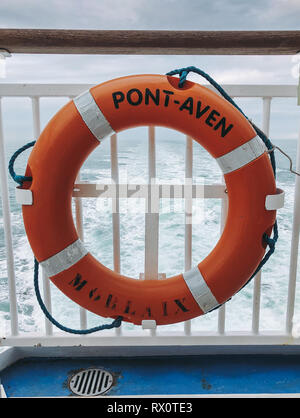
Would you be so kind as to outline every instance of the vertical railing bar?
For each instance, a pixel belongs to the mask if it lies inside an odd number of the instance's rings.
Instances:
[[[252,331],[255,335],[259,333],[260,316],[261,294],[261,281],[262,271],[259,271],[254,279],[253,297],[252,318]],[[269,137],[270,125],[271,100],[271,97],[263,97],[263,110],[262,129],[265,134]]]
[[[155,127],[151,125],[148,129],[148,151],[149,149],[148,156],[148,175],[149,181],[150,181],[156,177],[156,160],[155,139]]]
[[[17,336],[19,332],[18,325],[18,314],[16,292],[16,280],[15,275],[14,260],[12,236],[9,195],[7,171],[7,164],[5,156],[2,111],[2,99],[0,96],[0,179],[2,195],[3,220],[4,226],[7,272],[8,280],[9,302],[10,313],[11,336]]]
[[[84,237],[83,218],[83,213],[82,200],[80,197],[76,197],[75,199],[74,197],[75,211],[76,226],[77,232],[79,237],[82,242],[84,241]],[[87,323],[87,310],[82,307],[79,308],[80,327],[82,330],[87,329],[88,324]],[[79,183],[81,178],[80,171],[79,171],[77,175],[76,182]]]
[[[78,235],[81,241],[84,241],[83,215],[83,212],[82,199],[79,197],[74,198],[75,211],[76,227]],[[85,330],[83,329],[87,329],[88,324],[87,323],[87,310],[82,307],[79,307],[79,311],[80,329]],[[80,169],[79,171],[76,178],[76,182],[79,183],[81,179],[81,174]],[[69,100],[73,100],[73,96],[69,96]]]
[[[225,332],[226,310],[226,306],[224,303],[218,310],[218,333],[222,336]],[[220,229],[220,233],[221,235],[223,231],[225,226],[228,210],[228,197],[227,192],[222,200],[221,207],[221,218]],[[224,176],[222,176],[222,182],[225,183]],[[231,98],[234,99],[234,97]]]
[[[118,158],[117,137],[116,133],[110,137],[111,166],[111,176],[113,183],[116,187],[116,196],[112,202],[112,216],[113,238],[113,255],[114,271],[120,274],[121,268],[120,243],[120,223],[119,200],[119,194],[118,190],[119,186],[119,179]],[[117,336],[121,335],[122,331],[121,327],[114,329]]]
[[[225,333],[225,329],[226,311],[226,306],[224,303],[218,310],[218,333],[222,335]],[[223,231],[225,226],[228,210],[228,197],[226,193],[223,199],[222,198],[221,209],[221,216],[220,233],[222,234]],[[223,177],[223,181],[224,183],[224,179]]]
[[[34,139],[37,140],[40,135],[41,130],[40,123],[40,101],[39,97],[31,97],[32,108],[33,124],[33,129]],[[44,271],[42,273],[43,292],[45,305],[50,313],[52,313],[51,293],[50,282]],[[45,317],[45,332],[48,336],[53,334],[53,327],[51,322]]]
[[[291,241],[290,264],[289,274],[288,293],[287,301],[286,324],[286,333],[291,335],[293,328],[293,320],[295,305],[296,281],[297,277],[298,257],[299,245],[300,223],[300,177],[296,175],[295,184],[295,189],[294,204],[293,213],[292,236]],[[296,171],[299,172],[300,170],[300,129],[298,138]]]
[[[185,249],[184,253],[185,267],[185,271],[191,270],[192,266],[192,210],[192,196],[188,196],[190,197],[185,197]],[[193,170],[193,139],[187,135],[186,139],[185,158],[185,186],[192,186]],[[185,335],[191,335],[191,320],[189,320],[184,322],[184,329]]]
[[[50,314],[52,313],[52,309],[51,292],[50,281],[48,277],[46,275],[44,271],[42,273],[43,290],[44,298],[44,302],[46,307]],[[45,319],[45,334],[49,336],[53,334],[53,327],[51,322],[46,318]]]
[[[262,271],[258,272],[254,279],[253,298],[252,319],[252,331],[255,335],[259,333],[260,313],[260,309],[261,291],[261,272]]]
[[[223,304],[218,310],[218,332],[221,336],[225,333],[226,313],[226,304]],[[228,210],[228,197],[227,193],[226,193],[222,200],[221,207],[221,217],[220,230],[220,234],[222,234],[225,226]],[[224,176],[222,176],[222,183],[225,183]],[[234,99],[233,95],[231,99]]]
[[[158,253],[159,213],[155,207],[155,186],[156,168],[155,145],[155,127],[151,126],[148,130],[148,181],[150,186],[148,196],[148,205],[145,218],[145,279],[158,279]]]
[[[118,156],[117,145],[117,135],[115,134],[110,137],[111,153],[111,174],[112,180],[116,188],[116,198],[114,204],[112,205],[113,211],[112,215],[113,235],[113,254],[114,270],[119,274],[121,270],[120,243],[120,224],[119,201],[118,191],[119,181]]]
[[[78,235],[81,241],[84,241],[84,237],[83,220],[83,214],[82,199],[79,197],[75,197],[74,199],[75,207],[75,211],[76,227]],[[80,183],[81,177],[80,171],[76,178],[76,183]]]
[[[158,279],[158,253],[159,231],[159,207],[157,209],[157,204],[159,205],[159,198],[157,203],[154,200],[157,196],[154,190],[155,186],[156,172],[155,134],[155,127],[151,125],[148,129],[148,199],[146,207],[145,222],[145,265],[144,278],[145,280],[152,279]],[[156,336],[156,330],[151,330],[151,335]]]

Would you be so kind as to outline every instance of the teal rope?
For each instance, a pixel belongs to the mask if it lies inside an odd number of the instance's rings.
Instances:
[[[10,159],[8,167],[9,171],[10,174],[14,181],[18,183],[21,187],[24,181],[32,181],[32,177],[26,176],[17,175],[14,170],[14,164],[18,156],[22,153],[29,148],[33,147],[37,141],[33,141],[26,144],[20,148],[14,153]]]
[[[180,77],[178,85],[181,89],[183,87],[189,72],[193,72],[203,77],[214,87],[215,87],[224,98],[240,111],[240,112],[249,122],[253,127],[257,134],[262,140],[265,144],[269,151],[271,163],[275,178],[276,178],[276,164],[274,151],[274,147],[270,140],[256,125],[251,122],[241,109],[236,103],[219,84],[206,73],[202,70],[193,66],[189,66],[191,67],[187,67],[171,71],[166,74],[170,76],[177,75]],[[278,228],[277,221],[275,221],[273,229],[273,238],[269,237],[266,233],[263,234],[263,238],[265,242],[269,247],[268,251],[263,258],[257,268],[253,274],[243,287],[247,285],[255,276],[267,262],[275,250],[275,246],[279,236],[278,232]]]
[[[270,151],[270,156],[271,162],[273,169],[275,177],[276,175],[276,164],[274,152],[274,146],[266,135],[256,125],[251,122],[242,110],[236,103],[219,84],[206,73],[204,71],[193,66],[184,68],[176,69],[167,73],[170,76],[179,74],[180,78],[178,86],[182,88],[186,80],[187,75],[191,72],[193,72],[201,76],[207,80],[214,87],[215,87],[224,98],[240,111],[240,112],[249,122],[255,130],[258,136],[262,139],[266,146]]]
[[[39,278],[39,265],[38,261],[34,258],[34,287],[37,299],[41,309],[48,320],[54,325],[61,330],[69,333],[76,334],[84,335],[108,329],[116,328],[120,327],[123,319],[121,316],[117,317],[111,324],[106,324],[95,327],[89,329],[79,330],[69,328],[61,324],[53,318],[47,309],[42,299],[40,291],[38,282]],[[14,164],[18,156],[23,152],[29,148],[34,146],[37,141],[33,141],[23,146],[14,153],[10,159],[8,167],[11,176],[15,182],[22,186],[23,182],[28,181],[32,181],[32,177],[26,176],[16,175],[14,168]]]
[[[39,263],[35,258],[34,263],[34,286],[37,299],[40,306],[47,319],[58,328],[68,333],[84,335],[108,329],[117,328],[121,326],[122,320],[121,316],[117,317],[112,323],[102,325],[88,329],[80,330],[72,329],[62,325],[53,318],[47,309],[43,301],[40,293],[38,281],[39,275]]]

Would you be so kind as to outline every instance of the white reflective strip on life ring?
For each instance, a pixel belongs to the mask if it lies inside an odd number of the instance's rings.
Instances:
[[[266,147],[263,142],[259,136],[255,136],[255,137],[246,143],[236,148],[230,152],[216,159],[217,162],[222,170],[223,174],[227,174],[240,168],[246,165],[260,156],[266,151]]]
[[[46,274],[46,276],[51,277],[56,275],[66,270],[71,267],[79,261],[86,255],[89,254],[87,250],[84,246],[80,239],[79,239],[58,253],[44,261],[40,262],[40,264],[43,268]]]
[[[216,307],[220,305],[211,291],[199,270],[198,266],[182,274],[187,285],[195,300],[203,312],[206,313]]]
[[[90,91],[86,91],[74,99],[73,101],[83,120],[96,139],[100,142],[107,136],[111,135],[115,133],[114,131],[105,117],[96,103]]]

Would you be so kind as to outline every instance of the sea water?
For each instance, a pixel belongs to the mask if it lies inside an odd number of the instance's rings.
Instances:
[[[263,269],[261,285],[261,307],[260,330],[279,330],[284,328],[286,312],[295,176],[288,171],[288,161],[276,151],[277,163],[277,186],[285,190],[286,196],[285,207],[278,211],[279,238],[275,253]],[[15,184],[9,177],[9,188],[19,321],[20,331],[25,333],[41,331],[44,326],[44,317],[37,303],[33,287],[33,256],[24,229],[20,207],[15,201],[14,192]],[[161,201],[159,231],[159,272],[170,276],[184,271],[184,232],[185,226],[184,203],[181,198],[174,201]],[[145,213],[140,199],[120,199],[121,274],[138,279],[140,274],[144,272],[144,247]],[[83,198],[82,202],[83,206],[84,239],[86,247],[101,263],[113,269],[113,249],[111,199]],[[127,131],[118,135],[118,150],[120,183],[139,184],[148,184],[148,150],[147,127]],[[185,184],[185,155],[186,137],[180,133],[164,128],[156,128],[156,182],[163,184]],[[193,204],[193,212],[196,216],[200,210],[203,216],[197,217],[192,232],[192,266],[196,265],[209,254],[219,239],[220,231],[221,199],[197,199]],[[251,331],[253,295],[253,280],[226,304],[226,331]],[[111,183],[110,142],[108,138],[89,157],[82,167],[81,179],[95,183]],[[220,183],[222,179],[220,170],[214,159],[198,144],[193,142],[193,182],[198,185]],[[1,334],[10,332],[10,320],[7,274],[2,209],[0,207],[0,326]],[[79,308],[51,284],[52,304],[52,315],[65,326],[79,328]],[[194,331],[216,331],[218,310],[203,316],[192,320],[192,326]],[[297,141],[293,139],[273,139],[274,144],[283,148],[295,161]],[[7,158],[26,141],[18,137],[15,132],[6,143],[6,154]],[[88,327],[111,321],[88,312]],[[16,163],[16,171],[22,175],[29,154],[28,150]],[[183,323],[160,327],[158,332],[183,330]],[[141,328],[125,323],[125,332],[134,332]],[[300,308],[300,298],[296,296],[296,319]],[[22,120],[28,130],[28,143],[31,139],[29,126]]]

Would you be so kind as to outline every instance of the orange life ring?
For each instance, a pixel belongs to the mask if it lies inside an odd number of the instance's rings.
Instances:
[[[23,214],[26,231],[35,256],[55,285],[71,299],[83,307],[101,316],[115,318],[122,316],[125,321],[140,325],[143,320],[155,320],[158,325],[168,324],[187,320],[203,314],[224,303],[245,284],[257,267],[265,252],[265,245],[262,237],[266,231],[270,236],[276,215],[276,210],[266,210],[265,205],[266,196],[277,193],[272,167],[264,145],[249,122],[236,108],[211,90],[187,80],[183,88],[178,88],[178,78],[160,75],[137,75],[112,80],[92,88],[67,104],[57,113],[45,128],[35,145],[29,158],[25,176],[32,176],[32,182],[25,182],[22,187],[32,190],[34,204],[23,206]],[[196,140],[216,159],[224,173],[229,201],[229,208],[225,228],[217,245],[201,263],[190,271],[162,280],[137,280],[115,273],[96,260],[85,248],[79,239],[72,217],[71,200],[76,175],[87,156],[107,135],[141,125],[163,126],[180,131]]]

